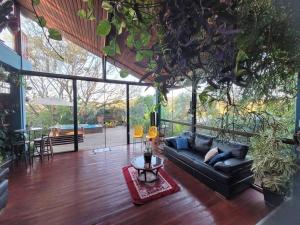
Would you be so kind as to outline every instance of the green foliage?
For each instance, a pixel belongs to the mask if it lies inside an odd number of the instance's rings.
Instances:
[[[146,129],[149,127],[150,123],[150,116],[149,118],[150,112],[151,112],[155,109],[155,105],[153,105],[153,96],[140,96],[135,99],[130,101],[130,123],[131,127],[135,126],[136,125],[141,125]]]
[[[107,1],[102,1],[102,8],[108,12],[112,12],[113,8],[113,6]]]
[[[14,11],[14,1],[12,0],[8,0],[4,1],[0,1],[0,33],[6,28],[7,28],[12,32],[17,32],[19,29],[19,24],[18,19],[15,14]]]
[[[296,163],[296,159],[291,146],[288,146],[280,141],[282,137],[282,133],[284,129],[282,125],[275,123],[270,125],[269,129],[262,132],[257,136],[251,138],[251,155],[254,161],[252,166],[252,170],[256,178],[262,183],[262,187],[272,191],[278,193],[285,195],[288,194],[291,188],[292,180],[293,176],[298,168]]]
[[[104,47],[103,50],[106,55],[111,56],[115,56],[117,54],[121,54],[121,53],[120,49],[119,44],[118,44],[116,39],[114,39],[110,41],[109,45]]]
[[[93,0],[85,0],[86,3],[87,1],[88,8],[87,6],[87,10],[83,9],[78,10],[77,14],[80,18],[90,20],[95,20],[96,18],[93,13]]]
[[[215,1],[212,5],[209,0],[205,0],[200,3],[192,1],[175,1],[168,0],[160,2],[152,1],[123,1],[102,1],[102,7],[110,14],[111,29],[107,28],[102,34],[109,37],[108,40],[117,40],[122,33],[126,36],[126,45],[137,53],[135,58],[137,62],[143,61],[148,63],[147,74],[141,79],[145,79],[151,75],[155,75],[158,88],[166,98],[167,87],[174,86],[176,82],[196,76],[201,84],[206,84],[218,89],[226,89],[234,84],[242,88],[246,94],[262,97],[268,96],[278,89],[283,89],[291,80],[297,70],[299,59],[297,41],[298,37],[291,23],[290,8],[284,3],[267,0],[223,1]],[[118,53],[109,44],[103,50],[108,55],[113,56]],[[151,44],[152,29],[157,30]],[[293,92],[293,89],[285,90],[289,93]],[[229,97],[230,93],[222,92]],[[152,66],[154,61],[157,66]],[[189,18],[195,18],[191,22]],[[181,19],[177,20],[179,14]]]
[[[120,70],[120,77],[122,78],[126,78],[129,74],[130,73],[126,70]]]
[[[37,19],[37,24],[42,28],[43,34],[47,41],[50,47],[54,51],[56,55],[58,55],[61,60],[63,60],[63,58],[57,50],[55,49],[50,41],[50,39],[58,41],[60,41],[62,40],[62,36],[60,32],[57,30],[53,28],[48,27],[48,35],[46,32],[46,28],[47,22],[44,17],[39,15],[36,10],[35,7],[40,4],[40,0],[31,0],[31,6],[32,4],[33,11]]]
[[[97,29],[96,31],[99,36],[106,36],[110,33],[111,29],[111,25],[109,21],[107,20],[103,20],[98,24]]]
[[[41,17],[38,17],[38,23],[41,27],[45,27],[47,22],[46,21],[44,17],[43,16],[39,16]]]
[[[32,0],[32,4],[36,6],[40,4],[40,0]]]
[[[48,31],[49,35],[48,33],[48,37],[54,40],[60,41],[62,40],[62,36],[60,32],[58,30],[51,28],[49,28]]]

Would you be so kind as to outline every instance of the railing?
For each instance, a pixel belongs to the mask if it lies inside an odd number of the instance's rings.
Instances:
[[[214,132],[231,134],[232,135],[236,135],[247,138],[249,143],[249,138],[259,135],[258,133],[249,132],[243,131],[234,130],[230,129],[213,127],[201,124],[196,124],[195,127],[198,128]],[[169,123],[178,124],[191,127],[191,129],[193,125],[192,124],[187,122],[177,121],[165,119],[161,119],[161,122],[165,122]],[[281,141],[285,143],[290,145],[294,145],[295,143],[293,139],[288,138],[284,138],[279,141]]]
[[[196,124],[195,127],[211,131],[220,132],[226,133],[233,134],[246,137],[250,137],[258,135],[257,133],[254,133],[242,131],[238,131],[229,129],[213,127],[208,126],[201,124]],[[165,122],[179,124],[192,127],[193,125],[191,123],[178,121],[169,120],[165,119],[161,119],[162,122]]]

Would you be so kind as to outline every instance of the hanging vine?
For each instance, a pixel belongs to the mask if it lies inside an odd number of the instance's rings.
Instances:
[[[145,0],[101,0],[102,8],[108,12],[108,18],[97,22],[96,34],[107,39],[107,44],[102,50],[108,56],[113,57],[122,53],[119,45],[119,41],[125,41],[128,48],[135,53],[136,63],[145,67],[145,74],[140,81],[150,78],[155,81],[155,86],[161,91],[163,98],[167,100],[168,89],[186,82],[193,82],[197,80],[201,85],[199,99],[202,105],[211,104],[215,102],[225,102],[228,114],[232,119],[222,118],[223,124],[236,128],[234,115],[244,113],[242,101],[265,103],[274,99],[288,99],[293,97],[297,91],[295,81],[295,74],[299,68],[299,35],[293,25],[293,11],[285,1],[280,0]],[[80,18],[88,20],[96,20],[94,5],[94,0],[83,0],[87,7],[79,10],[77,14]],[[128,76],[128,71],[122,69],[119,76],[124,77]],[[270,117],[265,115],[257,117],[265,118]],[[31,0],[36,3],[40,0]]]

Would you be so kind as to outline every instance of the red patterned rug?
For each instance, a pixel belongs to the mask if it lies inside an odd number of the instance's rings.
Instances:
[[[138,175],[138,173],[136,169],[135,169],[131,166],[127,166],[123,168],[123,173],[134,204],[140,204],[138,205],[144,204],[148,202],[176,192],[180,190],[180,188],[172,178],[162,169],[159,170],[159,178],[158,180],[151,183],[146,183],[142,182],[137,179]]]

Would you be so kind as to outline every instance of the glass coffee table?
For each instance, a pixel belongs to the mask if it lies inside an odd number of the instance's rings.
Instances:
[[[155,181],[159,178],[158,173],[160,168],[163,167],[163,159],[157,156],[152,156],[151,161],[151,163],[145,163],[144,157],[143,155],[135,158],[131,161],[131,165],[138,171],[138,180],[142,181],[143,182],[150,183]]]

